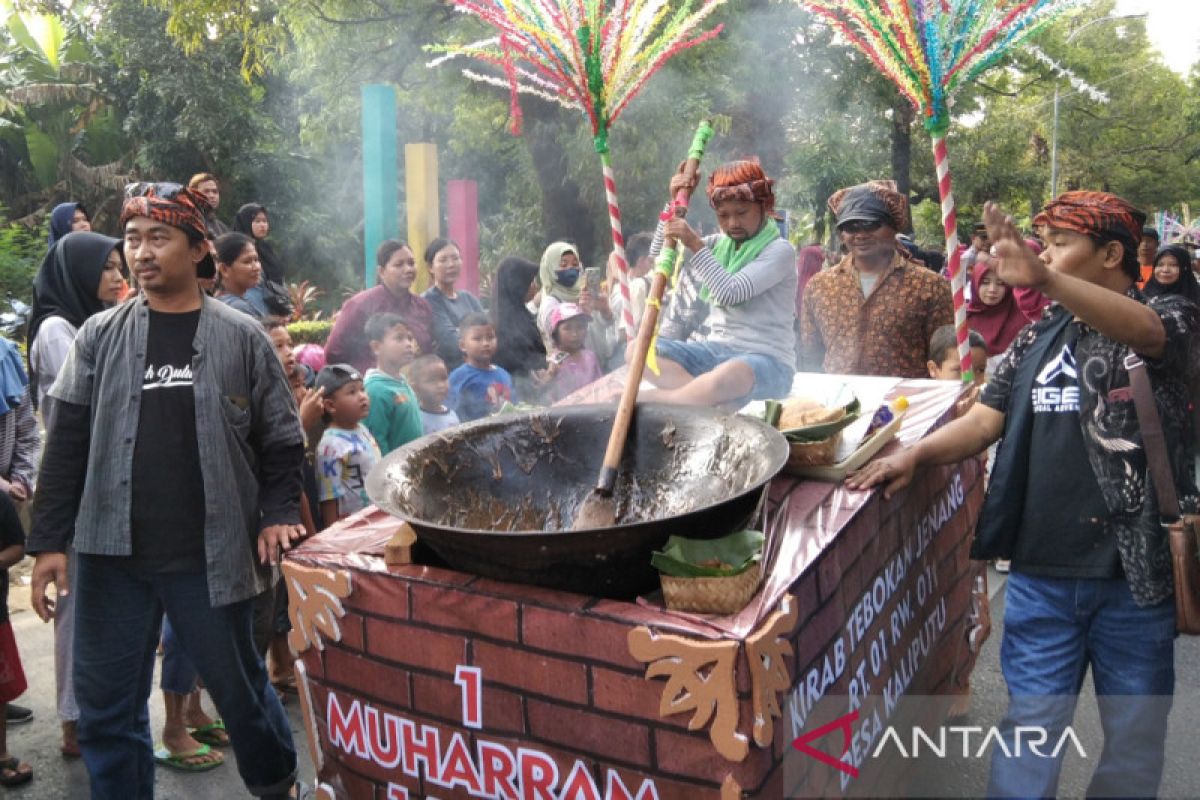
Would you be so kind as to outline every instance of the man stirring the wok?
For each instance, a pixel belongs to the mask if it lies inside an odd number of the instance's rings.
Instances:
[[[651,249],[652,258],[661,251],[665,235],[679,241],[690,253],[685,267],[701,286],[701,297],[710,304],[708,337],[700,343],[658,338],[656,351],[660,372],[644,376],[659,388],[640,395],[643,400],[699,405],[717,405],[745,399],[784,397],[790,392],[795,363],[794,340],[795,300],[797,280],[794,248],[780,233],[771,215],[774,207],[773,184],[756,161],[737,161],[718,167],[709,178],[707,194],[723,233],[702,238],[684,219],[674,218],[659,223]],[[694,188],[697,182],[682,169],[670,182],[671,195]]]

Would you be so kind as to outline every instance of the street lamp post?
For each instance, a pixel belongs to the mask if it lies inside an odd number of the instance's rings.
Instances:
[[[1060,110],[1060,94],[1061,78],[1056,78],[1053,102],[1053,111],[1051,153],[1051,198],[1056,197],[1059,177],[1058,162],[1058,133]],[[1075,30],[1066,37],[1065,44],[1069,45],[1081,32],[1094,25],[1107,22],[1132,19],[1144,19],[1148,14],[1112,15],[1089,21]]]

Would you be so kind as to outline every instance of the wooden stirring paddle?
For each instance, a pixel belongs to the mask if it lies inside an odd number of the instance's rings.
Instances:
[[[597,484],[582,504],[574,522],[573,530],[582,530],[612,527],[617,522],[617,499],[614,493],[618,469],[624,450],[648,353],[656,332],[661,303],[668,277],[667,272],[656,268],[629,364],[628,377],[616,412]],[[700,159],[713,132],[711,124],[705,119],[698,128],[682,170],[693,189],[698,179]],[[676,269],[680,268],[684,246],[668,238],[658,261]],[[678,218],[686,215],[691,189],[678,191],[674,200],[674,213]]]

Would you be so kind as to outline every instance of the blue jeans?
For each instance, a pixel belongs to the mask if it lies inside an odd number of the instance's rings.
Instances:
[[[77,616],[75,632],[75,684],[80,713],[78,737],[91,782],[92,797],[98,800],[137,800],[154,797],[154,766],[148,708],[160,623],[164,610],[188,659],[196,666],[226,726],[241,776],[250,792],[257,796],[279,796],[295,782],[297,759],[288,720],[253,643],[251,600],[214,608],[210,605],[205,573],[141,574],[129,569],[121,559],[81,554],[72,584]]]
[[[988,797],[1055,797],[1063,755],[1074,746],[1068,744],[1059,750],[1058,757],[1038,756],[1028,746],[1032,734],[1025,735],[1020,755],[1016,753],[1017,726],[1040,726],[1048,731],[1043,754],[1054,750],[1074,715],[1076,701],[1089,665],[1092,669],[1105,743],[1088,789],[1088,796],[1155,797],[1162,777],[1167,720],[1173,698],[1175,618],[1173,597],[1153,607],[1137,607],[1125,579],[1103,580],[1039,578],[1013,571],[1007,583],[1001,665],[1010,696],[1009,708],[1000,730],[1013,756],[993,746]]]
[[[197,673],[186,653],[169,619],[164,619],[161,638],[163,649],[162,667],[160,681],[161,690],[185,696],[195,690],[197,685]]]
[[[774,399],[787,397],[790,393],[795,370],[792,365],[766,355],[741,351],[725,343],[713,342],[686,342],[660,338],[656,345],[656,353],[659,358],[676,362],[687,372],[694,377],[708,373],[727,361],[741,361],[752,369],[755,382],[748,399]]]

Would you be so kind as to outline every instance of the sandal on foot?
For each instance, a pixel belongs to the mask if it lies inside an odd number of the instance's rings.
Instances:
[[[20,786],[32,780],[33,776],[32,768],[27,764],[23,764],[15,757],[10,757],[4,760],[0,760],[0,786],[7,788]]]
[[[158,764],[185,772],[201,772],[210,770],[220,766],[224,763],[223,756],[219,753],[215,753],[209,745],[203,744],[192,752],[173,754],[164,745],[157,748],[154,753],[154,759]],[[215,760],[196,761],[193,759],[202,759],[215,755],[219,758]]]
[[[188,728],[189,733],[197,742],[214,747],[226,747],[230,745],[230,740],[222,719],[218,719],[206,725]]]

